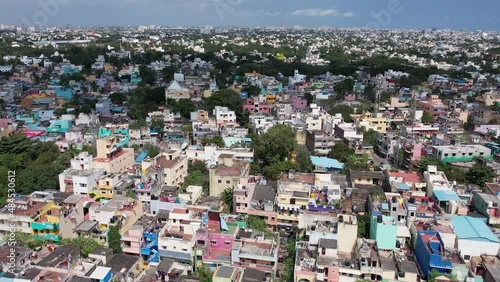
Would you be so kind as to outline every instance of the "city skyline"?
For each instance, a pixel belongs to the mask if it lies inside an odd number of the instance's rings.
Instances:
[[[368,27],[373,28],[417,29],[423,28],[485,30],[500,30],[500,19],[496,18],[495,12],[500,8],[500,3],[494,2],[483,5],[472,5],[467,2],[446,0],[436,1],[424,0],[420,1],[404,0],[371,1],[367,0],[358,0],[351,2],[317,0],[313,3],[294,0],[284,3],[272,0],[193,0],[189,1],[175,0],[111,0],[107,1],[87,0],[48,0],[44,1],[28,0],[23,1],[7,0],[0,0],[0,17],[4,24],[19,25],[24,22],[31,24],[39,22],[46,26],[60,26],[68,24],[74,26],[137,26],[142,25],[173,26],[200,26],[204,25],[221,26],[277,26],[282,23],[287,26],[350,28]]]

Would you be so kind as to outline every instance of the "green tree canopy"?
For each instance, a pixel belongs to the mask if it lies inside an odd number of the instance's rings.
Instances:
[[[345,122],[352,122],[353,120],[351,116],[354,112],[354,109],[347,105],[341,104],[339,105],[337,105],[331,106],[329,110],[327,111],[332,115],[336,115],[334,114],[338,113],[342,114],[342,116]]]
[[[361,170],[359,171],[368,170],[370,167],[368,163],[369,161],[369,156],[366,154],[359,155],[353,154],[349,156],[348,157],[344,164],[343,173],[347,173],[351,170]]]
[[[354,151],[347,144],[343,143],[336,143],[332,148],[328,154],[328,157],[331,158],[338,160],[340,162],[344,163],[350,155],[354,154]]]
[[[363,140],[367,142],[374,147],[376,147],[378,143],[378,132],[372,129],[369,129],[363,133]]]
[[[475,164],[474,166],[467,171],[466,176],[467,181],[474,184],[479,185],[484,188],[485,183],[490,182],[493,180],[496,175],[493,169],[490,167],[486,165],[479,164]]]
[[[313,164],[311,160],[311,155],[307,147],[305,146],[299,146],[297,149],[296,156],[296,160],[300,169],[301,172],[312,172],[313,170]]]
[[[174,111],[172,112],[178,113],[184,118],[189,119],[190,117],[191,112],[195,111],[195,106],[192,100],[190,99],[179,99],[174,105],[172,110]]]
[[[265,166],[279,163],[289,159],[297,147],[296,135],[292,128],[286,125],[281,124],[272,126],[265,134],[254,136],[252,144],[254,151],[254,155],[258,162]]]
[[[121,241],[121,237],[120,230],[121,226],[120,224],[116,224],[109,227],[108,234],[108,244],[110,249],[112,249],[114,254],[121,254],[122,252]]]
[[[228,187],[221,193],[221,199],[223,203],[224,203],[231,213],[233,212],[233,202],[234,188]]]
[[[433,116],[426,112],[424,112],[422,116],[421,121],[424,123],[433,123],[435,119],[434,118]]]

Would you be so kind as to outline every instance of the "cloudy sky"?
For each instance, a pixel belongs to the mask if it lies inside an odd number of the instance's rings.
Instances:
[[[0,0],[0,23],[19,25],[23,22],[32,23],[37,21],[47,25],[113,25],[117,26],[156,25],[186,25],[197,26],[201,25],[224,26],[276,26],[283,22],[287,26],[297,25],[310,27],[317,26],[344,27],[423,28],[434,28],[500,30],[500,18],[497,13],[500,9],[500,0],[479,0],[475,1],[457,0],[286,0]]]

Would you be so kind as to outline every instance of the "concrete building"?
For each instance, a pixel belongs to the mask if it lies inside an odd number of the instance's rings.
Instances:
[[[121,140],[117,137],[98,138],[96,142],[97,152],[97,157],[93,159],[94,166],[102,169],[108,173],[118,173],[125,172],[128,168],[133,166],[134,162],[134,149],[130,148],[124,148],[124,144],[129,142],[127,137]]]
[[[496,256],[498,254],[500,246],[500,240],[481,219],[467,216],[454,216],[452,219],[453,226],[457,239],[456,246],[460,253],[460,254],[465,261],[469,261],[473,256],[488,255]]]
[[[438,95],[431,95],[428,99],[423,101],[419,101],[419,106],[422,110],[430,115],[430,116],[437,117],[447,116],[448,112],[448,105],[444,104]]]
[[[234,156],[230,155],[223,154],[219,156],[217,165],[210,167],[209,171],[210,185],[210,196],[220,196],[223,191],[227,188],[231,188],[235,187],[239,184],[240,178],[248,176],[249,172],[249,162],[237,160],[234,159]]]
[[[426,196],[430,197],[431,196],[433,195],[434,191],[439,190],[453,191],[452,190],[452,186],[448,181],[447,177],[446,176],[442,171],[438,171],[436,166],[428,166],[427,171],[424,172],[424,177],[427,187],[426,192]]]
[[[447,258],[447,254],[445,251],[444,244],[438,232],[432,231],[419,231],[417,234],[415,252],[415,257],[418,264],[424,276],[424,277],[428,278],[432,270],[435,270],[443,274],[451,274],[452,270],[452,261]]]
[[[500,200],[498,196],[479,192],[475,191],[473,195],[473,205],[476,210],[480,213],[488,218],[488,224],[493,225],[500,224]]]
[[[392,250],[396,249],[397,232],[397,228],[396,219],[392,217],[382,215],[379,211],[373,211],[370,217],[370,239],[376,240],[378,248],[385,250]]]
[[[434,157],[440,160],[444,163],[457,162],[469,162],[473,160],[478,157],[482,157],[487,158],[492,157],[491,149],[481,145],[462,145],[454,146],[450,145],[448,146],[433,146],[432,152]]]
[[[97,181],[102,174],[103,176],[104,170],[101,168],[95,167],[92,159],[93,157],[86,152],[82,152],[71,160],[71,167],[62,172],[59,176],[59,184],[61,192],[65,192],[83,194],[88,194],[97,188]]]
[[[278,187],[276,201],[278,212],[277,219],[279,228],[290,229],[298,228],[299,222],[299,214],[305,211],[308,206],[311,199],[311,191],[313,191],[314,183],[314,174],[302,173],[297,173],[293,170],[291,170],[287,173],[283,174],[278,183]]]
[[[383,116],[381,113],[374,114],[369,112],[367,112],[359,115],[351,115],[354,121],[354,123],[357,127],[361,128],[364,127],[366,131],[367,130],[371,129],[378,132],[383,134],[387,132],[388,120],[388,118]]]
[[[177,187],[182,183],[187,175],[188,161],[187,157],[181,155],[180,151],[170,150],[159,155],[156,160],[156,165],[163,167],[163,181],[164,185],[169,186],[173,186]]]

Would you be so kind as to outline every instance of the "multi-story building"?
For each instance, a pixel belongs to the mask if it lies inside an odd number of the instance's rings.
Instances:
[[[23,233],[28,234],[32,234],[31,222],[33,222],[32,216],[37,214],[46,204],[45,202],[34,202],[31,197],[27,196],[20,195],[16,195],[13,199],[13,203],[15,206],[15,208],[7,206],[3,207],[0,211],[0,235],[4,236],[8,234],[13,230]]]
[[[231,264],[231,256],[235,239],[240,229],[240,225],[235,222],[229,222],[222,216],[220,212],[208,211],[203,218],[203,223],[206,227],[199,229],[196,233],[197,247],[197,255],[202,254],[203,263],[209,266],[213,266],[222,264],[229,265]],[[199,254],[198,251],[199,249],[201,249]]]
[[[444,163],[455,162],[469,162],[473,160],[478,157],[488,158],[492,156],[491,149],[481,145],[465,145],[453,146],[433,146],[432,152],[434,157],[440,160]]]
[[[235,123],[236,121],[236,116],[235,112],[226,107],[216,106],[214,110],[213,109],[213,114],[215,117],[217,125],[222,125],[228,123]]]
[[[436,166],[428,166],[426,171],[424,173],[424,178],[427,186],[426,195],[427,196],[429,197],[433,195],[434,191],[439,190],[453,191],[452,190],[452,186],[449,182],[446,176],[442,171],[438,171]]]
[[[438,95],[431,95],[428,99],[423,101],[419,101],[419,107],[425,112],[434,117],[439,117],[446,116],[448,113],[448,105],[444,104]]]
[[[266,239],[262,239],[258,237],[251,231],[239,230],[239,239],[234,240],[231,252],[231,261],[233,266],[243,267],[249,269],[256,269],[271,274],[275,274],[278,265],[279,245],[277,241]]]
[[[128,137],[121,140],[117,137],[98,138],[96,142],[97,152],[97,157],[93,159],[94,166],[98,168],[102,168],[105,172],[110,173],[118,173],[125,172],[129,167],[133,166],[134,162],[134,149],[130,148],[125,148],[124,146],[128,141]]]
[[[435,270],[443,274],[451,274],[452,270],[452,260],[448,257],[444,247],[444,244],[438,232],[432,231],[418,231],[416,239],[415,257],[422,273],[423,273],[424,277],[428,278],[432,270]]]
[[[239,214],[247,214],[251,216],[256,216],[266,221],[268,227],[274,230],[277,224],[277,214],[275,209],[276,191],[276,181],[268,182],[261,178],[257,183],[245,181],[242,179],[240,184],[235,189],[233,199],[234,211]]]
[[[136,193],[138,200],[142,202],[143,204],[150,203],[152,199],[159,197],[162,188],[164,184],[164,174],[165,176],[164,168],[160,165],[156,163],[158,163],[157,159],[153,158],[147,158],[142,161],[140,167],[140,172],[135,172],[136,179],[134,188],[134,192]]]
[[[475,191],[473,195],[473,205],[476,210],[488,218],[488,224],[493,225],[500,224],[500,200],[498,196],[479,192]]]
[[[184,99],[190,99],[189,91],[190,90],[180,85],[177,81],[173,81],[165,90],[165,96],[166,100],[171,99],[177,100]]]
[[[174,150],[170,150],[159,155],[156,159],[156,163],[157,169],[163,169],[163,184],[167,186],[179,186],[184,180],[187,175],[188,161],[187,157],[181,155],[179,151]],[[151,167],[146,165],[146,169]]]
[[[159,233],[158,242],[158,249],[160,257],[173,259],[181,262],[192,263],[194,255],[194,247],[196,243],[196,234],[202,223],[201,219],[196,212],[183,208],[174,208],[170,211],[168,220]]]
[[[278,187],[276,201],[278,212],[277,219],[278,223],[278,227],[282,228],[291,229],[298,228],[299,222],[299,214],[307,209],[308,206],[311,199],[311,191],[313,191],[314,183],[315,179],[313,174],[303,173],[297,173],[293,170],[291,170],[287,173],[283,174],[278,183]]]
[[[370,239],[376,240],[378,248],[385,250],[393,250],[396,248],[397,232],[398,228],[396,224],[396,218],[382,215],[380,211],[372,211],[370,218]]]
[[[307,131],[306,136],[306,145],[310,152],[322,155],[327,155],[330,151],[335,145],[336,141],[335,137],[330,135],[326,135],[323,131]]]
[[[239,184],[240,178],[248,176],[249,172],[249,162],[235,160],[233,155],[225,154],[219,155],[218,164],[219,165],[213,166],[209,169],[210,187],[210,196],[220,196],[223,191],[228,188],[234,188]]]
[[[191,146],[186,149],[186,154],[189,161],[201,161],[207,164],[208,167],[216,165],[221,155],[233,155],[235,160],[242,161],[253,162],[254,154],[253,149],[247,148],[231,148],[229,149],[219,148],[216,146],[205,146],[202,148],[195,146]]]
[[[62,172],[59,176],[59,184],[61,192],[77,193],[82,194],[87,194],[91,191],[96,189],[97,185],[97,179],[104,173],[103,169],[95,167],[92,161],[92,155],[90,155],[86,152],[82,152],[71,160],[71,167]]]
[[[378,132],[383,134],[386,133],[388,124],[388,119],[385,117],[380,113],[373,114],[373,113],[368,112],[358,115],[351,115],[354,121],[355,126],[359,128],[360,128],[364,127],[366,131],[367,130],[371,129]]]

